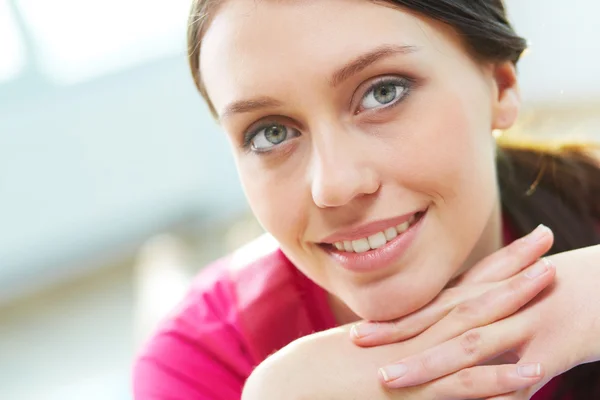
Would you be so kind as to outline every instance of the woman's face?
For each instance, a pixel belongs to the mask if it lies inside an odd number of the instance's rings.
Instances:
[[[252,209],[264,228],[278,240],[284,252],[302,272],[342,301],[359,317],[376,320],[397,318],[427,304],[459,272],[501,245],[492,129],[508,127],[514,121],[519,100],[514,83],[514,69],[509,65],[484,65],[473,60],[451,28],[397,8],[365,0],[273,1],[228,0],[221,5],[204,37],[200,69],[206,88],[232,145],[243,186]]]

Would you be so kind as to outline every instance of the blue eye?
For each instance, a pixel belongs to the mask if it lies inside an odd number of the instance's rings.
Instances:
[[[298,136],[298,132],[295,130],[284,125],[276,123],[272,123],[253,132],[247,140],[247,146],[253,150],[259,152],[264,152],[279,145],[287,140]]]
[[[377,82],[370,88],[364,96],[359,106],[364,110],[369,110],[389,107],[400,101],[406,96],[410,89],[410,83],[407,79],[397,78],[385,78]]]

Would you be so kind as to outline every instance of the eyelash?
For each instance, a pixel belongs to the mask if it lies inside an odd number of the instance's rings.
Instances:
[[[252,142],[255,137],[263,130],[272,126],[276,124],[280,124],[287,127],[288,125],[279,122],[275,120],[266,120],[257,126],[252,128],[244,134],[243,138],[242,147],[243,150],[249,153],[262,154],[268,153],[272,151],[271,149],[267,150],[260,150],[252,148]],[[278,148],[278,145],[273,146]],[[291,131],[295,129],[290,128]]]
[[[387,105],[371,109],[362,110],[358,109],[355,113],[355,116],[363,112],[376,111],[376,112],[393,108],[401,103],[410,95],[415,84],[415,80],[411,78],[398,76],[385,76],[378,78],[369,85],[367,89],[360,98],[359,105],[371,93],[378,87],[383,85],[390,84],[403,87],[405,91],[398,99]]]
[[[243,137],[242,148],[247,151],[251,151],[252,140],[253,140],[256,136],[262,129],[266,129],[271,124],[274,122],[270,122],[259,126],[245,133]]]
[[[363,110],[365,111],[358,110],[354,113],[357,115],[363,112],[374,111],[379,111],[391,109],[403,102],[411,93],[415,83],[414,79],[406,77],[394,76],[383,76],[374,80],[360,98],[360,103],[376,88],[384,84],[395,84],[398,86],[402,86],[405,90],[401,97],[392,103],[378,108]],[[274,149],[262,150],[252,149],[252,141],[261,131],[278,123],[276,120],[268,120],[255,127],[253,127],[243,135],[242,149],[248,153],[252,153],[262,155],[272,152]],[[279,145],[275,145],[274,147],[279,147]]]

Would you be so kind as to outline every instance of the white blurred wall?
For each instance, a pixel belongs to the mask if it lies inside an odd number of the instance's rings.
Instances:
[[[186,218],[201,218],[216,214],[226,215],[243,207],[243,200],[225,138],[216,128],[196,93],[186,68],[184,57],[180,55],[74,86],[50,87],[40,93],[32,91],[15,99],[3,99],[0,108],[0,283],[20,284],[48,278],[58,272],[52,268],[95,257],[102,263],[129,243],[136,244],[148,235]]]
[[[530,44],[530,50],[520,65],[520,74],[524,100],[530,105],[565,105],[600,104],[600,25],[597,20],[600,13],[600,2],[596,0],[505,0],[511,18],[519,34],[527,38]]]

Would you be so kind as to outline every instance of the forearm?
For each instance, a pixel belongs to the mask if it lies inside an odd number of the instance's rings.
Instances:
[[[574,279],[581,280],[579,284],[583,290],[570,293],[570,295],[579,306],[571,311],[572,316],[577,322],[585,336],[581,338],[578,342],[584,345],[582,349],[578,349],[574,357],[577,365],[585,363],[600,361],[600,292],[596,289],[600,276],[600,244],[584,248],[557,254],[551,257],[556,264],[560,275],[562,270],[577,268],[581,271],[577,274],[565,274],[563,280]],[[584,288],[589,285],[588,291]],[[568,280],[563,284],[568,285]],[[592,293],[593,297],[588,294]]]
[[[377,374],[378,368],[397,360],[399,356],[408,355],[418,351],[414,343],[410,341],[371,348],[360,348],[350,341],[347,326],[305,337],[284,348],[261,364],[247,381],[242,400],[279,400],[283,398],[293,400],[309,399],[313,400],[326,399],[367,398],[375,400],[384,399],[409,399],[411,389],[391,392],[386,391],[380,383]]]

